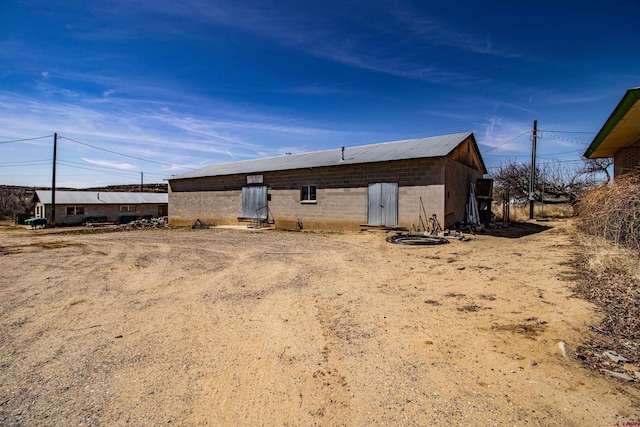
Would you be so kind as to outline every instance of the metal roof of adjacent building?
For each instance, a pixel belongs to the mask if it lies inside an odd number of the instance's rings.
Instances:
[[[189,172],[173,176],[169,180],[250,173],[248,174],[265,172],[345,165],[423,158],[443,157],[449,154],[459,145],[474,133],[466,132],[456,134],[359,146],[345,147],[343,159],[342,148],[297,154],[229,163],[211,165]]]
[[[73,205],[79,205],[116,204],[168,204],[168,193],[162,193],[126,192],[108,192],[86,191],[55,191],[56,204]],[[37,197],[42,204],[52,204],[52,194],[51,190],[36,190]]]
[[[596,136],[584,154],[585,158],[603,158],[614,157],[615,153],[623,148],[631,146],[639,142],[640,136],[640,87],[628,90]]]

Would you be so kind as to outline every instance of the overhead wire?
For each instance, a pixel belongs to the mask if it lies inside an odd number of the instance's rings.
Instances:
[[[137,175],[142,172],[146,175],[153,175],[161,177],[166,177],[166,174],[162,174],[151,172],[143,171],[127,170],[113,167],[98,165],[87,165],[84,163],[75,162],[67,160],[58,159],[58,163],[62,164],[68,167],[82,167],[87,170],[98,171],[105,170],[116,171],[124,173],[136,174]],[[79,166],[73,166],[77,164]]]
[[[527,131],[517,136],[498,145],[493,147],[486,151],[485,152],[485,153],[490,152],[507,144],[531,132],[529,131]]]
[[[113,154],[137,160],[160,165],[164,166],[181,168],[182,169],[194,170],[196,169],[180,165],[172,164],[150,160],[139,157],[134,156],[121,153],[111,150],[106,149],[99,147],[63,136],[61,136],[58,138],[63,139],[82,145]]]
[[[5,144],[19,142],[31,141],[36,140],[53,137],[54,135],[52,134],[50,135],[48,135],[39,137],[20,139],[10,140],[4,141],[0,141],[0,144]]]

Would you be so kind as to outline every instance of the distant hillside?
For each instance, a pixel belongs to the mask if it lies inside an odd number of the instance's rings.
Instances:
[[[28,214],[33,212],[34,206],[35,190],[50,190],[50,188],[42,187],[35,187],[0,185],[0,219],[6,219],[13,218],[18,214]],[[116,185],[101,187],[95,187],[83,189],[67,188],[57,188],[58,190],[73,191],[88,191],[111,192],[140,192],[140,185],[132,184],[130,185]],[[166,183],[158,183],[154,184],[143,184],[143,192],[162,193],[168,193],[168,187]]]
[[[77,191],[90,191],[113,192],[140,192],[140,184],[129,184],[127,185],[115,185],[103,187],[94,187],[83,189]],[[153,184],[143,184],[143,192],[164,193],[168,193],[168,184],[164,183],[157,183]]]

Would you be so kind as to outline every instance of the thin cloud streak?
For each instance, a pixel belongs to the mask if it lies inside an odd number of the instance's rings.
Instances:
[[[132,170],[137,169],[135,165],[128,163],[121,163],[105,160],[95,160],[84,157],[81,159],[90,164],[100,166],[113,168],[117,169],[128,170]]]

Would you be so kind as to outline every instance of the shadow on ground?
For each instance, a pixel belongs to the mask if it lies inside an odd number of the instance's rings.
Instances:
[[[492,235],[490,236],[509,238],[519,238],[543,232],[552,228],[551,226],[547,226],[535,223],[518,223],[514,222],[507,227],[495,229],[488,229],[481,234]]]

